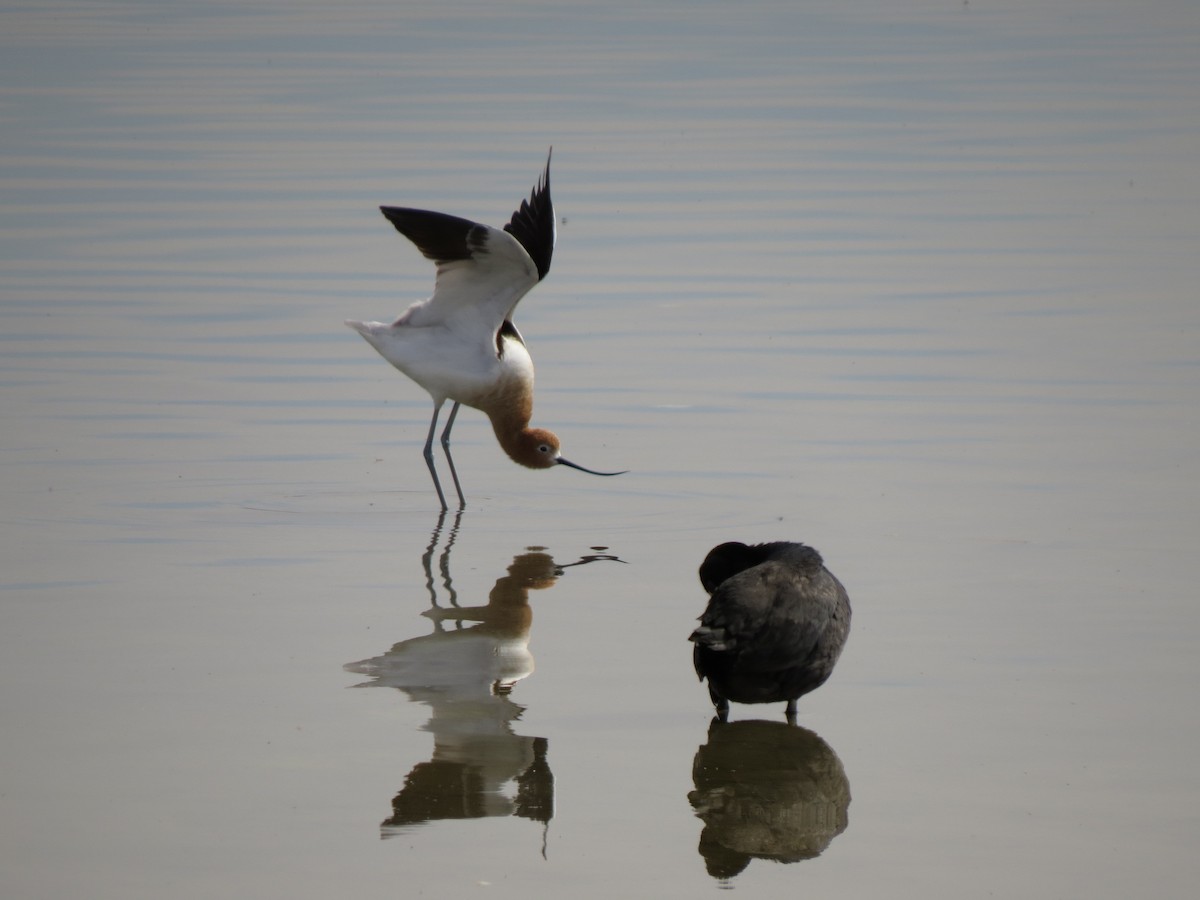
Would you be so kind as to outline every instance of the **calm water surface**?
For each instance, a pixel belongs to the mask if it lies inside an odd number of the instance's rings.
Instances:
[[[748,896],[1191,896],[1198,872],[1195,555],[1200,503],[1200,313],[1196,295],[1200,194],[1200,10],[1192,2],[614,3],[580,9],[547,3],[67,3],[12,4],[0,12],[0,561],[0,893],[25,898],[464,896],[692,897],[728,888]],[[460,415],[455,448],[469,509],[440,518],[421,458],[429,401],[340,322],[391,315],[429,292],[433,270],[376,212],[380,203],[429,207],[500,224],[532,186],[551,143],[560,236],[552,274],[520,307],[519,323],[539,367],[536,423],[558,431],[567,457],[598,469],[632,469],[618,480],[520,469],[504,459],[480,414]],[[837,672],[785,728],[781,708],[735,707],[732,725],[716,728],[685,639],[705,602],[694,569],[716,542],[783,538],[817,545],[855,603],[854,630]]]

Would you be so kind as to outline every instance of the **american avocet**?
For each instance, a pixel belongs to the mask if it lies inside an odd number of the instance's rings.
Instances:
[[[423,453],[443,510],[448,507],[434,465],[432,445],[440,410],[447,399],[454,401],[440,439],[462,508],[465,501],[450,452],[449,436],[462,403],[487,413],[499,443],[512,460],[524,466],[540,469],[562,464],[594,475],[616,475],[622,472],[595,472],[560,456],[560,441],[552,431],[531,427],[534,373],[532,360],[512,319],[516,305],[549,271],[556,236],[555,219],[550,193],[549,157],[539,182],[502,230],[442,213],[407,208],[381,207],[382,214],[438,268],[433,296],[413,304],[392,323],[348,321],[386,360],[428,391],[435,404]]]
[[[694,666],[701,681],[707,678],[710,696],[721,721],[727,717],[729,700],[740,703],[769,703],[787,701],[786,716],[794,722],[797,698],[820,687],[830,676],[849,634],[851,611],[848,595],[838,579],[826,569],[817,550],[799,543],[777,542],[749,546],[735,541],[715,546],[701,565],[698,575],[711,599],[690,639],[694,642]]]

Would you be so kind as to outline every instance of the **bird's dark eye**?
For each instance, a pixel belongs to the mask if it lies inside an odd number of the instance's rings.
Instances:
[[[539,452],[544,453],[549,453],[550,449],[549,445],[543,444],[538,446]]]

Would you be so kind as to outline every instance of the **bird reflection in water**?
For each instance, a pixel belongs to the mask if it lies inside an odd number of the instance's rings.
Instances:
[[[528,592],[552,587],[567,567],[615,557],[599,551],[573,563],[559,564],[542,548],[531,548],[515,557],[506,574],[498,579],[483,606],[460,606],[450,571],[450,556],[460,521],[457,516],[438,558],[439,579],[434,579],[433,562],[445,518],[443,513],[422,558],[431,605],[421,614],[433,620],[434,632],[400,642],[380,656],[345,665],[346,670],[371,677],[357,687],[381,686],[400,689],[413,701],[427,704],[433,713],[424,728],[434,735],[433,758],[414,766],[392,803],[393,814],[381,823],[381,836],[388,839],[426,821],[515,815],[543,823],[543,856],[547,831],[554,807],[554,779],[547,760],[548,743],[545,738],[514,734],[513,724],[525,709],[508,697],[514,685],[534,672],[534,659],[528,648],[532,618]],[[450,605],[438,603],[438,580]]]
[[[697,817],[704,823],[698,848],[710,875],[725,882],[743,871],[753,858],[789,863],[817,857],[847,828],[850,787],[844,768],[832,748],[814,732],[793,724],[755,720],[723,722],[715,717],[709,727],[707,742],[698,749],[693,762],[694,790],[687,795]]]

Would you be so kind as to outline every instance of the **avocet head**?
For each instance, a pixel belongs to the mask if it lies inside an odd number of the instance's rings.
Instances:
[[[544,469],[560,465],[564,465],[590,474],[608,477],[625,473],[625,471],[611,472],[602,472],[590,469],[561,457],[559,438],[549,430],[537,428],[530,428],[523,433],[519,444],[510,455],[517,463],[531,468]]]

